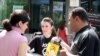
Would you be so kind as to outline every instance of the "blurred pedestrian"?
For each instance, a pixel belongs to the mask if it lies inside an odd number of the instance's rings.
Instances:
[[[63,40],[68,44],[67,35],[68,35],[68,31],[66,25],[66,21],[64,20],[62,20],[59,25],[59,29],[58,27],[57,33],[58,37],[59,37]]]

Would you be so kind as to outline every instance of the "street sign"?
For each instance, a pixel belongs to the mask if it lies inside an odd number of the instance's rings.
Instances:
[[[79,0],[70,0],[70,5],[68,6],[73,7],[78,7],[79,5]]]
[[[13,5],[13,11],[17,10],[15,9],[19,9],[23,10],[24,6],[22,5]]]

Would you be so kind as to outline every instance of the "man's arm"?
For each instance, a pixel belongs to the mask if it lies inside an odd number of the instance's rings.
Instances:
[[[63,41],[61,41],[60,44],[62,48],[66,48],[69,52],[71,48],[70,47],[70,46]]]

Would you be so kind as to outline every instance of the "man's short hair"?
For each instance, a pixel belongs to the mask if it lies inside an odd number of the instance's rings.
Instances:
[[[72,16],[74,17],[79,16],[82,21],[88,21],[88,17],[87,13],[85,9],[81,7],[78,7],[72,10]]]

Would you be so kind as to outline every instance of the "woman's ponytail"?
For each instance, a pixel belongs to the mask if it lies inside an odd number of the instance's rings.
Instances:
[[[11,31],[12,29],[11,24],[10,24],[8,19],[4,19],[2,23],[3,24],[3,28],[7,30],[7,31]]]

